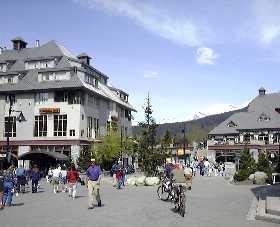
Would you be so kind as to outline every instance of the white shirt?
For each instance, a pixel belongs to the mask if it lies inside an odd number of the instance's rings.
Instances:
[[[61,170],[61,175],[62,177],[66,177],[67,175],[67,171],[65,170]]]
[[[210,163],[207,161],[205,161],[204,164],[204,166],[208,168],[209,166],[210,168]]]
[[[53,177],[57,177],[58,178],[60,176],[61,172],[61,170],[57,168],[58,169],[55,169],[51,172],[53,172]]]

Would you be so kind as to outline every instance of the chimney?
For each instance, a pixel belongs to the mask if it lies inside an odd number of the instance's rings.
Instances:
[[[20,50],[26,48],[27,44],[24,39],[20,37],[17,37],[11,40],[13,44],[13,49],[16,50]]]
[[[36,47],[40,47],[40,41],[38,40],[36,40]]]
[[[261,87],[259,90],[259,95],[261,96],[265,95],[266,91],[265,88]]]
[[[76,57],[83,62],[85,64],[90,65],[90,61],[91,57],[90,57],[85,53],[82,53]]]

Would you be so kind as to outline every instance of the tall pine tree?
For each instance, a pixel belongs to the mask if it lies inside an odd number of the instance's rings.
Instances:
[[[139,166],[144,173],[148,176],[156,175],[155,174],[158,166],[162,164],[163,164],[166,155],[165,154],[161,148],[158,148],[156,138],[156,130],[158,126],[152,116],[153,111],[152,110],[151,100],[149,95],[149,93],[146,101],[146,105],[144,108],[145,117],[145,121],[140,123],[139,124],[139,125],[142,129],[142,134],[139,141],[139,145],[138,156]]]

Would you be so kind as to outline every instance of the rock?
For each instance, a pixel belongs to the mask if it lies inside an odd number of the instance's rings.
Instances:
[[[257,172],[259,171],[255,172],[254,177],[255,175],[255,183],[258,184],[265,184],[265,183],[268,178],[267,174],[264,172]]]
[[[131,186],[135,186],[136,184],[136,178],[134,177],[130,178],[129,177],[126,181],[127,185]]]
[[[142,177],[138,177],[136,180],[136,186],[141,186],[145,185],[145,181],[146,177],[144,176],[140,176]]]
[[[145,184],[148,186],[154,186],[158,184],[159,184],[160,181],[158,177],[147,177],[145,180]]]
[[[250,174],[249,178],[247,178],[251,181],[254,181],[255,179],[255,174]]]

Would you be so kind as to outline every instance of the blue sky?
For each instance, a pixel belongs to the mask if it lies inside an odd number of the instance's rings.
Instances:
[[[280,0],[237,0],[233,1],[217,0],[175,0],[171,1],[153,0],[66,0],[62,1],[52,0],[45,1],[35,0],[10,0],[0,2],[1,13],[0,18],[1,24],[0,45],[10,47],[10,39],[16,36],[21,36],[29,42],[29,46],[34,46],[37,38],[42,43],[52,40],[58,41],[75,54],[86,52],[93,57],[91,64],[111,77],[109,83],[126,91],[130,94],[130,101],[139,112],[135,115],[135,121],[140,121],[143,117],[142,107],[149,91],[151,97],[154,113],[157,122],[167,122],[187,120],[200,111],[205,114],[221,112],[244,105],[257,95],[257,89],[263,86],[270,92],[278,92],[280,88],[279,66],[280,60]]]

